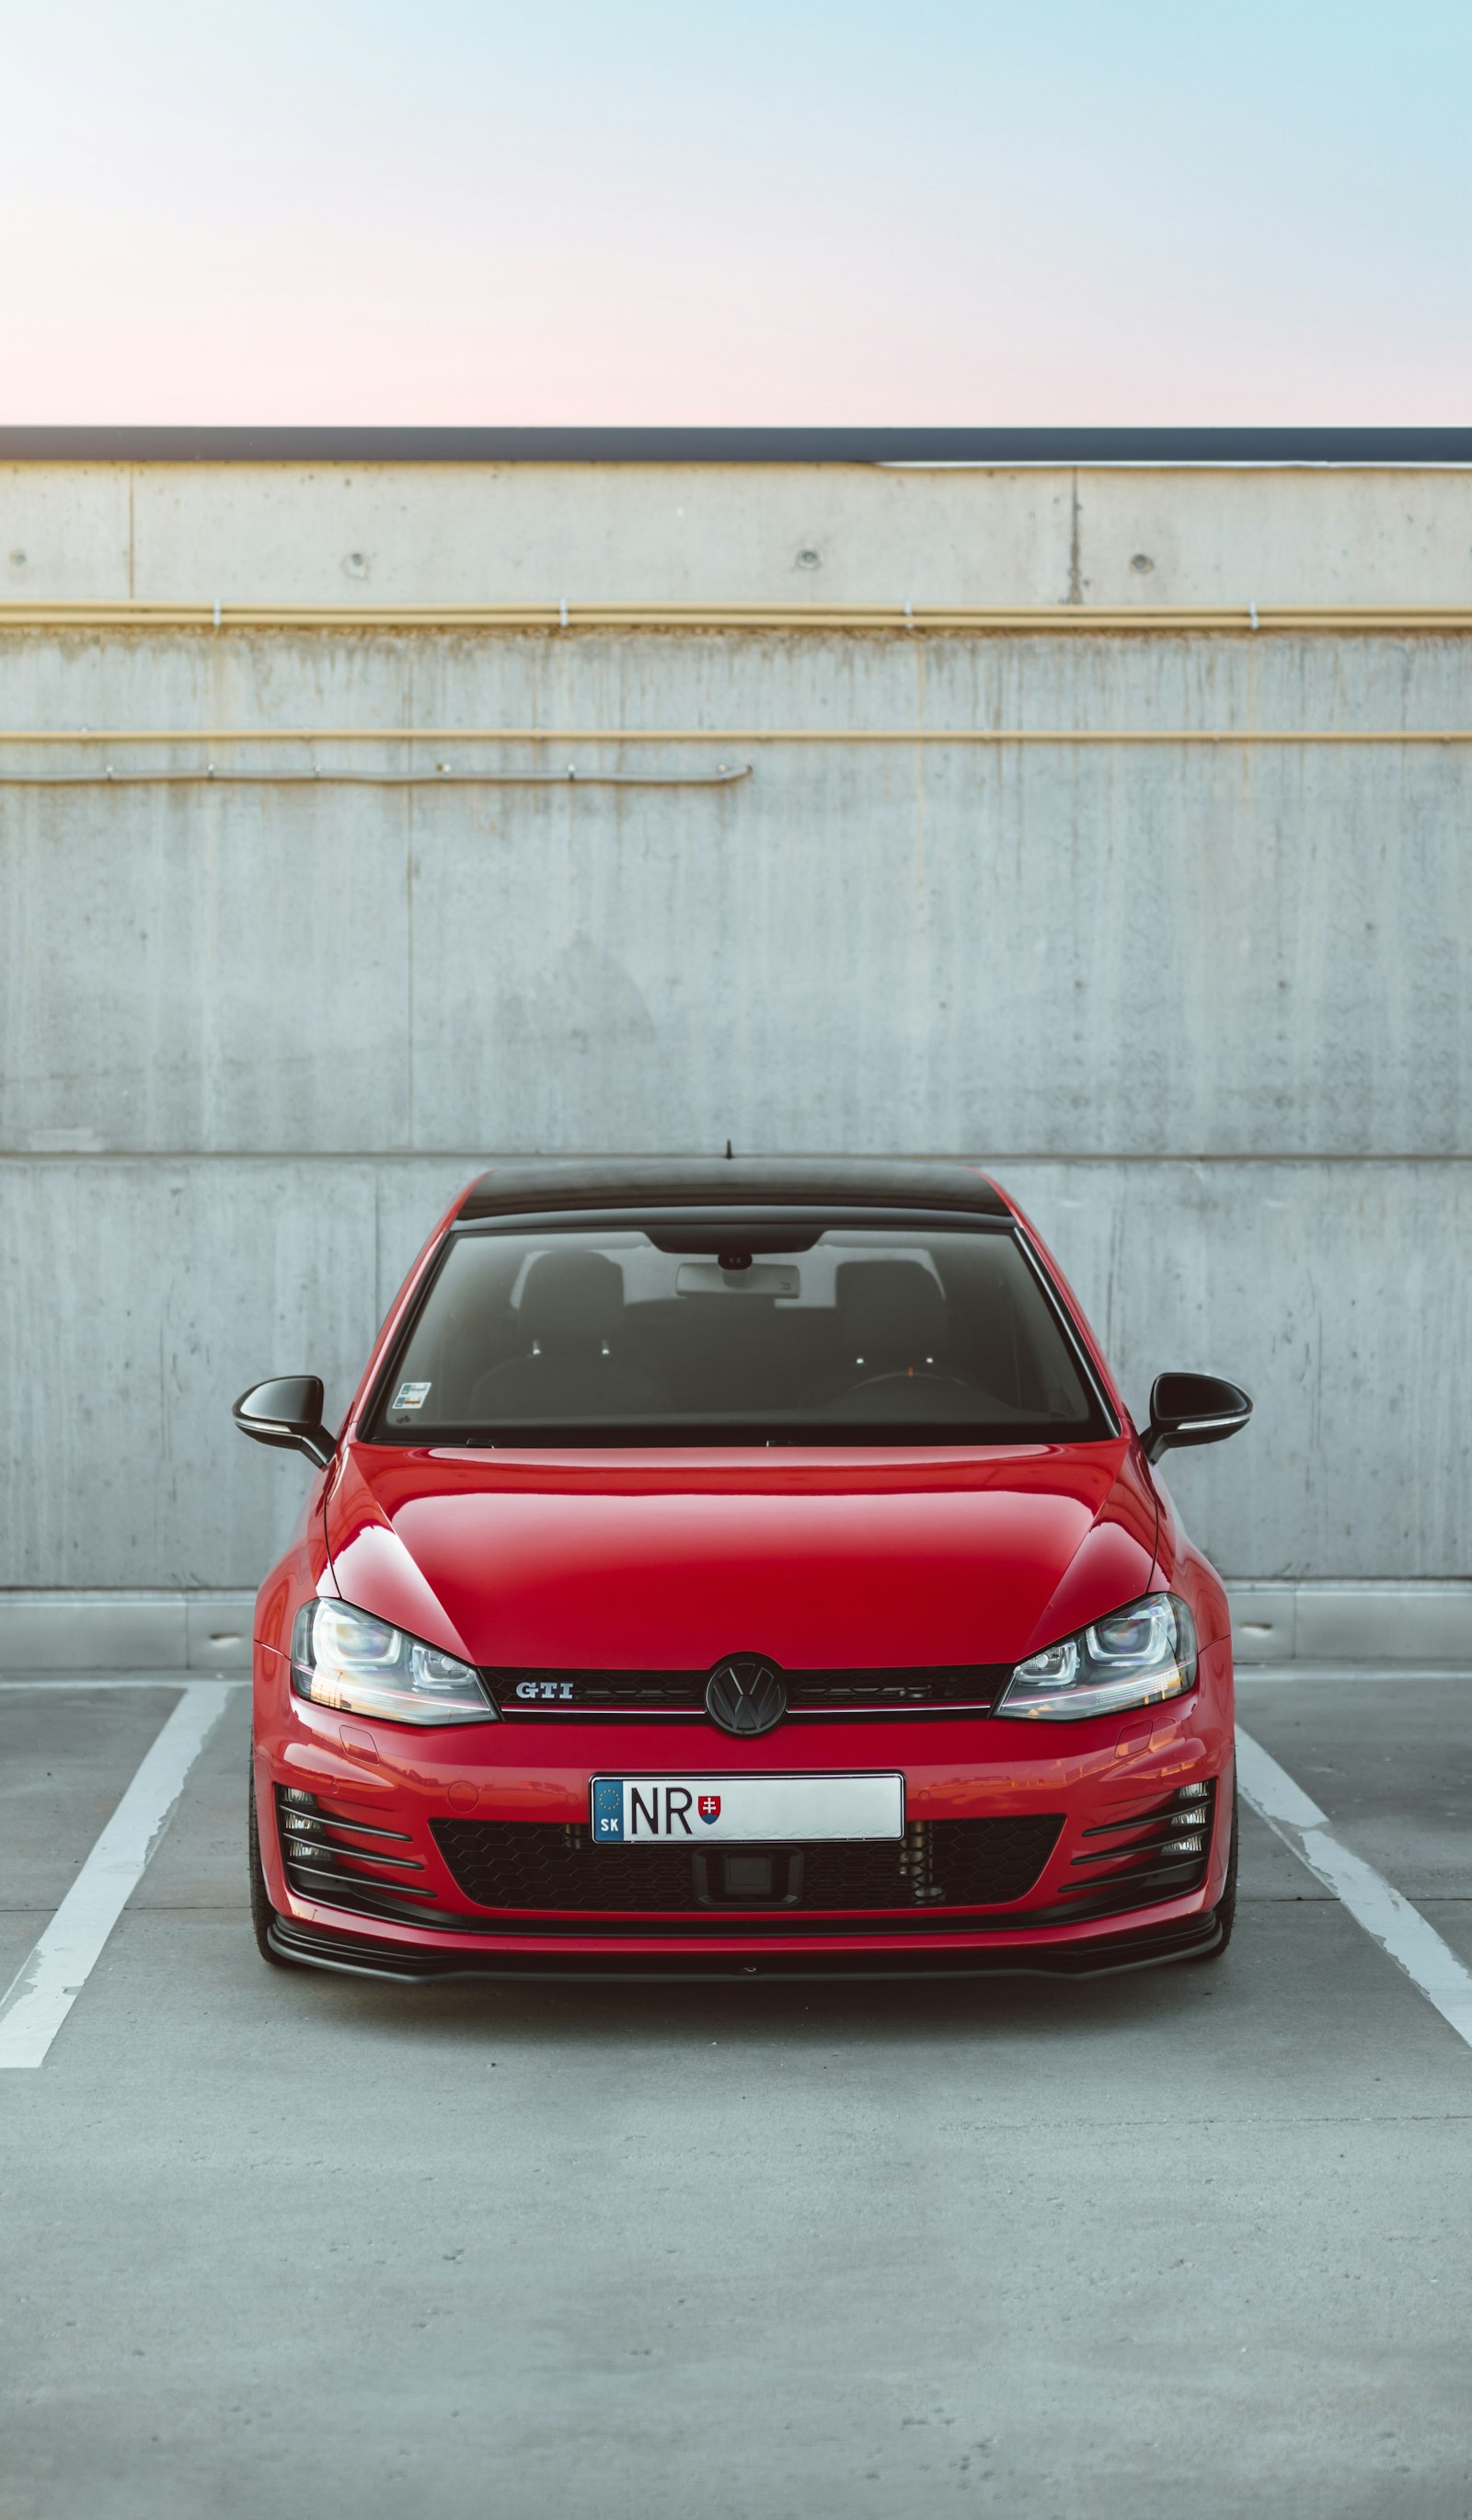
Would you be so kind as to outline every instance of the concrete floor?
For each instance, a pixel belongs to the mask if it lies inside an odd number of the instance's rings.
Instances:
[[[1242,1914],[1225,1962],[1093,1984],[717,1990],[401,1989],[262,1967],[245,1920],[242,1837],[247,1705],[238,1692],[189,1781],[179,1813],[42,2068],[0,2076],[0,2513],[4,2520],[542,2520],[583,2509],[618,2520],[878,2520],[950,2508],[1047,2519],[1463,2520],[1472,2510],[1471,2050],[1285,1848],[1244,1814]],[[1465,1811],[1472,1773],[1472,1680],[1244,1680],[1242,1722],[1464,1958],[1472,1958]],[[173,1688],[91,1693],[48,1684],[1,1698],[0,1985],[39,1933],[173,1701]]]

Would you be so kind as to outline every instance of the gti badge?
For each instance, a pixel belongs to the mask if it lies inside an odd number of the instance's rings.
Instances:
[[[787,1692],[776,1666],[761,1656],[736,1654],[718,1663],[709,1675],[705,1694],[706,1709],[713,1722],[729,1733],[739,1736],[761,1735],[777,1726],[787,1709]]]

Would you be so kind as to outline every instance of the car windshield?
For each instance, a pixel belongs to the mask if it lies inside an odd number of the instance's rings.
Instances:
[[[740,1231],[685,1220],[676,1225],[459,1231],[450,1237],[439,1266],[379,1391],[368,1439],[394,1444],[1005,1443],[1104,1438],[1114,1431],[1048,1290],[1012,1230],[903,1224],[803,1231]]]

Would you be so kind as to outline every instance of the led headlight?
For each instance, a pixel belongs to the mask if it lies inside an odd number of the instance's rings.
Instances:
[[[473,1667],[343,1602],[320,1598],[302,1605],[292,1628],[291,1682],[296,1693],[317,1704],[362,1716],[420,1726],[457,1725],[497,1720],[497,1714]]]
[[[1072,1721],[1145,1705],[1183,1694],[1195,1685],[1197,1653],[1195,1631],[1188,1607],[1178,1597],[1163,1593],[1150,1595],[1111,1614],[1017,1665],[997,1705],[998,1715],[1051,1721]]]

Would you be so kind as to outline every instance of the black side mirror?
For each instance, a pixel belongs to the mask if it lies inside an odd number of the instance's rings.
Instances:
[[[1149,1423],[1141,1440],[1145,1456],[1153,1464],[1168,1449],[1193,1447],[1223,1441],[1247,1423],[1252,1412],[1252,1399],[1236,1384],[1215,1375],[1176,1372],[1158,1375],[1151,1390]]]
[[[274,1448],[299,1450],[320,1468],[329,1465],[336,1447],[323,1420],[325,1397],[323,1380],[310,1374],[272,1378],[249,1388],[234,1403],[233,1418],[242,1431],[256,1441]]]

